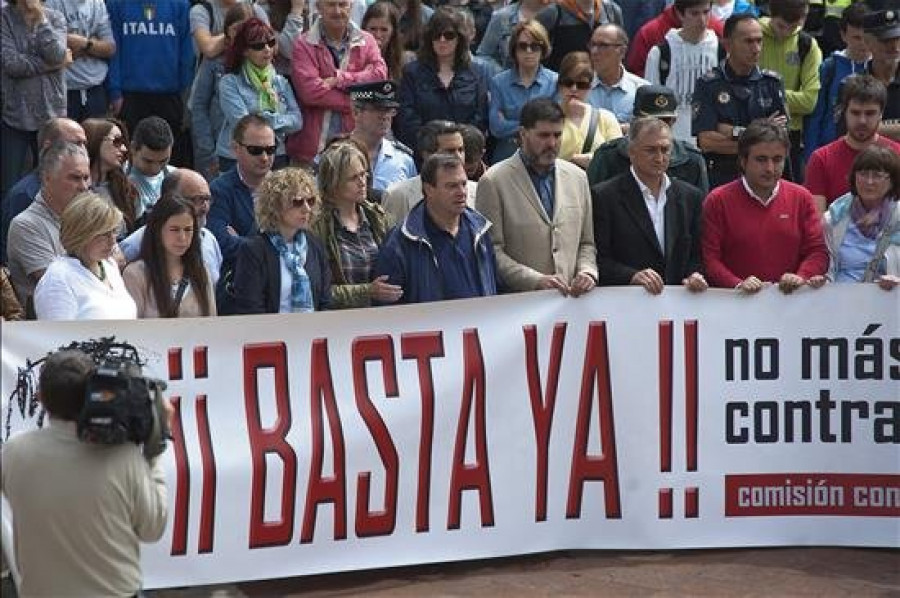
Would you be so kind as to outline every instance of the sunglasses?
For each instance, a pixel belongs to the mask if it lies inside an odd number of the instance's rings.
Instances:
[[[458,37],[458,33],[452,30],[448,30],[440,33],[436,35],[435,39],[438,40],[442,39],[446,41],[455,41]]]
[[[250,145],[239,143],[251,156],[259,156],[265,153],[268,155],[274,155],[278,147],[274,145],[268,146]]]
[[[584,91],[591,89],[591,82],[582,80],[577,81],[570,79],[561,79],[559,82],[559,86],[563,88],[570,88],[574,86],[579,90]]]
[[[266,47],[270,48],[274,48],[277,44],[277,39],[271,39],[264,42],[259,42],[248,44],[248,48],[255,51],[263,51]]]
[[[516,47],[519,51],[528,52],[543,52],[543,45],[538,42],[523,42],[519,41],[521,42],[517,42]]]
[[[293,198],[291,201],[291,206],[294,208],[301,208],[305,206],[310,209],[313,209],[316,203],[316,199],[315,196],[307,196],[309,197]]]
[[[116,147],[127,147],[127,145],[124,136],[119,135],[114,137],[106,137],[105,139],[111,142],[112,145]]]

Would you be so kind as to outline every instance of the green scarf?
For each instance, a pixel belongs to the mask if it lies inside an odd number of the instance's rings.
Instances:
[[[277,75],[272,65],[264,67],[258,67],[248,60],[244,60],[243,73],[252,86],[259,93],[259,106],[262,111],[267,111],[280,112],[280,107],[279,98],[274,86],[274,80]]]

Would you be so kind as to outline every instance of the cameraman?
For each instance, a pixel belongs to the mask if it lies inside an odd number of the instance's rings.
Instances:
[[[84,403],[87,384],[94,369],[93,360],[81,351],[62,350],[48,357],[40,373],[38,395],[50,418],[50,426],[15,436],[2,446],[2,492],[7,497],[13,514],[15,555],[21,578],[19,589],[22,596],[133,596],[140,593],[142,582],[139,557],[139,541],[155,542],[163,535],[167,518],[167,494],[164,475],[156,459],[149,462],[142,456],[140,447],[130,442],[116,445],[89,444],[78,440],[76,423]],[[171,419],[172,407],[165,400],[166,413]]]

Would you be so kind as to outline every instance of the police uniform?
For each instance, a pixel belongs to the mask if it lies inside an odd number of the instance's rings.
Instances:
[[[747,127],[754,119],[765,118],[778,113],[787,114],[783,82],[777,73],[755,67],[748,77],[737,76],[726,60],[698,79],[693,95],[692,110],[692,134],[697,137],[701,132],[717,130],[717,124],[722,123],[738,127]],[[734,180],[740,173],[736,155],[705,153],[711,188]]]
[[[864,25],[865,32],[882,40],[900,37],[900,9],[890,9],[871,12],[865,16]],[[900,124],[900,67],[896,67],[893,78],[887,86],[887,100],[881,121],[886,124]],[[872,64],[871,59],[865,69],[867,74],[872,74]]]
[[[390,184],[414,177],[417,173],[412,150],[398,141],[385,138],[381,140],[378,153],[372,165],[372,188],[377,192],[384,191]],[[389,109],[400,107],[396,97],[398,89],[397,85],[394,81],[383,80],[352,85],[348,89],[352,101],[358,105],[366,105]]]

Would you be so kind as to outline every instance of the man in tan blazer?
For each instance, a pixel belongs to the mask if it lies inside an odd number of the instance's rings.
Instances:
[[[498,272],[504,288],[513,291],[526,291],[555,288],[565,295],[578,296],[595,288],[598,278],[593,231],[592,206],[587,178],[583,170],[571,163],[557,159],[564,118],[562,110],[553,100],[543,98],[527,102],[521,111],[520,148],[514,155],[492,166],[479,180],[476,197],[476,207],[493,225],[491,230],[498,266]]]

